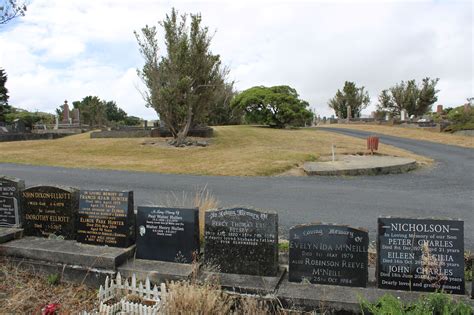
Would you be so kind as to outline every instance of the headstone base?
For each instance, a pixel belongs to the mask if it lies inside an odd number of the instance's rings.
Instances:
[[[159,283],[169,281],[177,281],[190,279],[192,275],[194,266],[190,264],[185,264],[170,262],[159,261],[139,259],[131,259],[117,269],[123,277],[132,277],[132,274],[136,274],[137,280],[144,281],[148,277],[152,283],[158,284]]]
[[[268,276],[259,276],[240,274],[223,273],[207,271],[202,271],[199,276],[199,280],[204,282],[217,280],[221,287],[226,290],[246,294],[273,294],[276,290],[286,272],[286,268],[282,268],[280,267],[276,276],[272,277]]]
[[[101,285],[103,285],[107,276],[111,278],[115,277],[116,272],[113,270],[101,269],[56,263],[44,261],[21,258],[13,258],[9,257],[8,260],[11,264],[29,272],[34,275],[42,274],[47,276],[55,274],[60,276],[61,281],[78,284],[83,284],[91,288],[97,289]]]
[[[364,299],[373,303],[383,296],[387,294],[393,295],[405,303],[413,302],[428,294],[427,292],[415,292],[395,290],[381,289],[374,287],[361,288],[357,287],[349,287],[330,285],[324,285],[305,283],[297,283],[289,282],[287,276],[285,276],[275,294],[285,307],[292,307],[307,311],[312,311],[319,308],[329,309],[335,312],[348,312],[360,313],[360,299]],[[457,301],[461,301],[468,305],[474,306],[472,301],[468,296],[456,295],[450,295],[450,297]]]
[[[23,229],[15,228],[0,227],[0,244],[5,243],[12,240],[21,238],[23,234]]]
[[[33,260],[37,260],[49,263],[68,265],[73,267],[77,266],[78,268],[103,269],[115,271],[117,267],[134,255],[135,245],[127,248],[118,248],[80,244],[72,240],[66,240],[48,239],[36,237],[25,237],[20,239],[8,242],[0,245],[0,255],[5,256]]]

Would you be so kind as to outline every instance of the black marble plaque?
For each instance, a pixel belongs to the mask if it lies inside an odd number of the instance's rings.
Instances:
[[[368,276],[368,246],[369,240],[367,231],[350,227],[337,225],[319,224],[309,224],[296,226],[290,229],[289,248],[289,282],[301,282],[305,280],[311,283],[322,284],[327,284],[357,287],[366,287]]]
[[[16,178],[4,176],[0,176],[0,227],[20,227],[22,218],[20,213],[21,205],[20,206],[21,201],[20,194],[25,189],[25,184],[23,180]]]
[[[75,239],[75,225],[77,216],[78,202],[78,192],[75,188],[51,186],[35,186],[24,190],[21,194],[22,198],[23,227],[25,235],[31,236],[48,237],[61,237],[65,239]]]
[[[151,207],[140,206],[137,210],[137,227],[136,258],[143,259],[156,260],[183,263],[192,263],[200,249],[199,238],[199,213],[197,208],[187,209],[189,208]]]
[[[464,244],[463,221],[452,220],[395,218],[378,218],[378,250],[377,279],[379,288],[415,291],[430,291],[443,290],[449,293],[464,294],[465,290],[464,269]]]
[[[85,190],[80,190],[77,236],[78,242],[95,245],[105,245],[113,247],[128,247],[134,243],[135,231],[135,227],[133,205],[133,191]]]
[[[205,260],[207,264],[212,265],[222,272],[227,273],[244,274],[264,276],[275,276],[278,271],[278,214],[263,212],[251,209],[241,208],[233,208],[206,212],[205,217]]]

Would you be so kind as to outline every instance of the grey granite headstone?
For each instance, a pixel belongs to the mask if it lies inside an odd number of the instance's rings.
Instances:
[[[232,208],[205,212],[205,262],[216,267],[220,271],[226,273],[243,274],[263,276],[275,276],[278,271],[278,215],[274,213],[263,212],[251,209],[241,208]]]
[[[289,281],[294,282],[302,282],[305,280],[311,283],[320,284],[327,284],[357,287],[366,287],[368,279],[368,247],[369,239],[367,231],[346,226],[325,224],[309,224],[295,226],[290,229],[289,248]]]
[[[440,290],[450,293],[459,294],[464,294],[465,290],[464,259],[464,222],[459,220],[419,219],[386,217],[378,219],[378,238],[377,251],[378,255],[377,270],[378,288],[414,291],[423,291],[430,292]]]
[[[28,236],[51,237],[58,237],[72,240],[76,239],[76,223],[78,207],[78,190],[73,188],[54,186],[35,186],[24,190],[22,193],[22,206],[24,234]]]
[[[21,212],[20,214],[21,204],[20,195],[22,191],[25,187],[25,184],[23,180],[16,178],[4,176],[0,176],[0,227],[21,227]]]

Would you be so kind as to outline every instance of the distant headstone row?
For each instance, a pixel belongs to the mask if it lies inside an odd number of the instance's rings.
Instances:
[[[133,191],[78,190],[73,188],[49,186],[36,186],[25,189],[23,180],[7,177],[0,177],[0,226],[24,228],[24,234],[29,236],[61,238],[97,246],[128,247],[136,243],[136,258],[184,263],[190,263],[196,260],[200,252],[198,209],[150,206],[138,206],[135,216]],[[420,291],[433,291],[442,289],[446,292],[464,295],[464,239],[463,222],[458,220],[417,219],[387,217],[378,219],[377,260],[376,273],[379,288]],[[316,223],[295,226],[289,230],[289,281],[357,287],[366,287],[368,280],[368,255],[369,239],[367,230],[347,226]],[[278,214],[246,208],[232,208],[209,211],[205,213],[204,250],[204,261],[221,272],[272,277],[278,275]]]

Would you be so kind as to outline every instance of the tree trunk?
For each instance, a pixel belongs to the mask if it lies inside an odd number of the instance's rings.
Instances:
[[[178,147],[184,144],[192,122],[192,106],[188,106],[188,110],[186,123],[184,127],[178,132],[175,145],[176,146]]]

